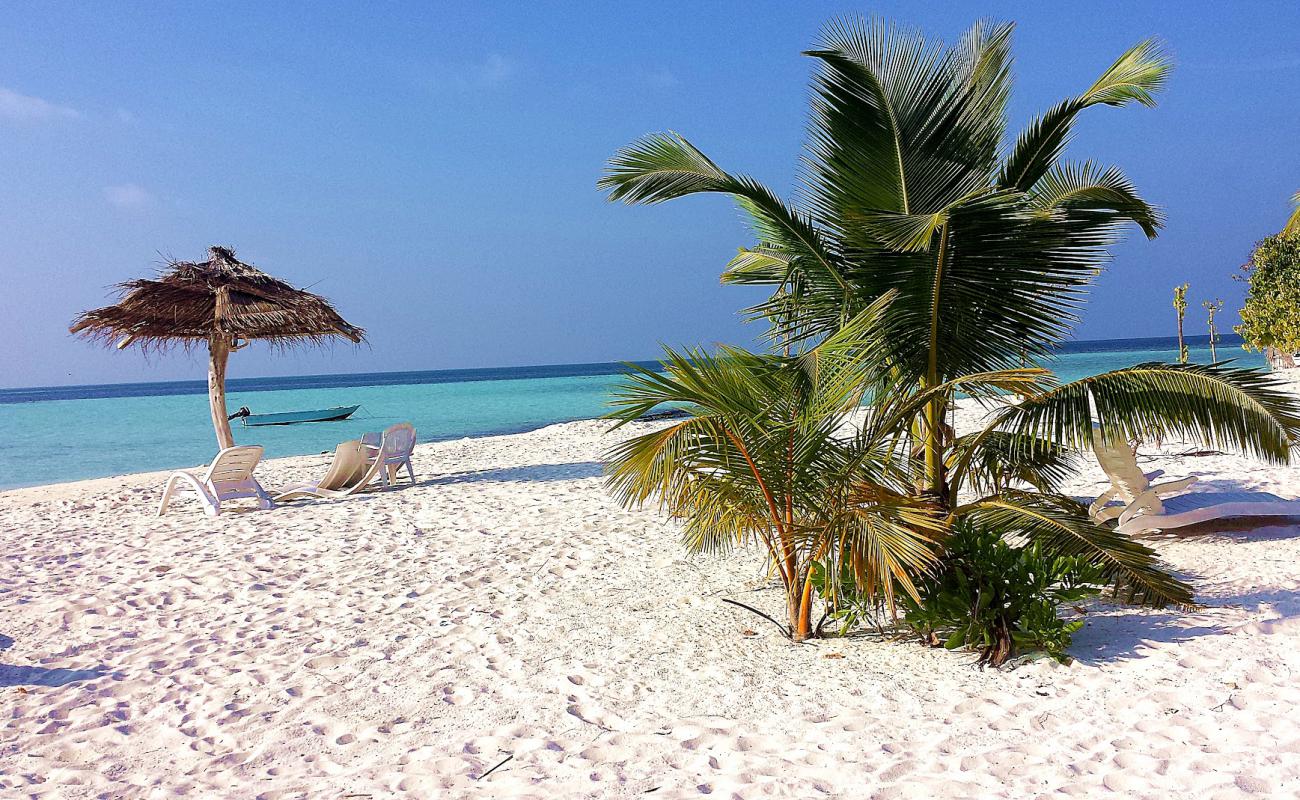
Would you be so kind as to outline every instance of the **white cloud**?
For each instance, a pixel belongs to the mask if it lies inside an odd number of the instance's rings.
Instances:
[[[519,71],[517,61],[498,53],[491,53],[479,60],[445,65],[428,74],[422,79],[422,83],[435,90],[463,92],[497,87],[507,83],[515,78]]]
[[[663,89],[669,89],[677,86],[680,82],[676,75],[666,68],[659,68],[649,73],[646,77],[648,83],[653,87]]]
[[[141,208],[151,203],[155,197],[148,190],[134,183],[127,183],[105,187],[104,192],[105,199],[113,206],[120,209],[134,209]]]
[[[28,95],[0,86],[0,118],[21,122],[34,122],[61,119],[74,119],[80,116],[79,112],[72,108],[56,104],[38,97]]]
[[[510,60],[499,54],[494,53],[489,55],[485,61],[479,68],[479,77],[482,83],[489,85],[494,85],[502,83],[510,79],[515,74],[515,64]]]

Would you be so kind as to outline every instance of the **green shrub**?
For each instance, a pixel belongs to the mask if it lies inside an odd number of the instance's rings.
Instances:
[[[932,644],[954,649],[964,647],[980,652],[979,664],[999,666],[1015,655],[1041,653],[1067,664],[1071,635],[1082,627],[1083,621],[1065,621],[1058,616],[1058,605],[1078,601],[1098,592],[1103,579],[1096,568],[1080,557],[1044,556],[1038,545],[1018,546],[1006,542],[998,532],[960,523],[951,536],[942,570],[920,584],[921,603],[904,596],[905,624]]]
[[[811,568],[810,580],[823,603],[825,614],[818,626],[819,629],[828,622],[836,624],[838,628],[837,635],[844,636],[853,629],[868,624],[876,624],[883,610],[880,598],[875,594],[859,590],[850,559],[843,559],[839,561],[840,574],[837,580],[832,580],[826,561],[814,561]]]
[[[1239,279],[1249,283],[1244,306],[1240,313],[1242,323],[1234,328],[1242,336],[1246,350],[1266,351],[1272,361],[1292,359],[1292,354],[1300,351],[1300,235],[1271,235],[1257,244]]]

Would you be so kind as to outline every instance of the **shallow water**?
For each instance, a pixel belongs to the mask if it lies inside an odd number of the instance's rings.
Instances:
[[[352,419],[340,422],[247,428],[233,424],[236,443],[265,445],[267,458],[331,451],[337,443],[403,420],[414,423],[421,441],[521,431],[559,422],[597,417],[606,412],[606,399],[622,368],[616,364],[584,364],[518,368],[245,379],[231,380],[227,399],[230,412],[247,405],[255,414],[362,404]],[[203,381],[0,390],[0,489],[151,470],[187,467],[209,461],[215,451]],[[1062,381],[1148,361],[1176,360],[1176,344],[1171,338],[1072,343],[1051,364]],[[1265,367],[1262,356],[1243,352],[1235,340],[1219,344],[1219,358],[1235,358],[1238,365]],[[1192,339],[1191,360],[1209,363],[1209,346],[1202,337]]]

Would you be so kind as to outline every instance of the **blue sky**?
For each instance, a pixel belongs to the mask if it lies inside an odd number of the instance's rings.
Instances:
[[[1169,226],[1155,243],[1129,236],[1090,299],[1079,338],[1172,335],[1171,286],[1191,281],[1189,332],[1204,331],[1200,300],[1224,297],[1234,322],[1242,288],[1229,279],[1256,240],[1281,227],[1300,182],[1300,4],[654,3],[307,4],[51,4],[8,5],[0,41],[0,386],[202,378],[201,358],[108,352],[70,338],[65,328],[76,312],[108,302],[110,284],[151,272],[165,255],[198,260],[211,243],[232,244],[244,259],[331,298],[349,320],[370,329],[370,346],[283,355],[252,347],[232,359],[231,376],[560,363],[654,357],[660,343],[751,342],[756,331],[734,313],[756,295],[718,285],[717,272],[749,235],[735,210],[722,198],[693,198],[649,209],[609,204],[593,188],[603,163],[616,149],[650,130],[677,129],[729,170],[747,172],[788,194],[794,185],[811,63],[801,56],[825,20],[837,14],[881,14],[951,41],[978,15],[1018,21],[1013,126],[1089,84],[1124,48],[1151,34],[1165,39],[1179,65],[1158,109],[1094,109],[1080,128],[1070,156],[1120,164],[1147,198],[1168,210]]]

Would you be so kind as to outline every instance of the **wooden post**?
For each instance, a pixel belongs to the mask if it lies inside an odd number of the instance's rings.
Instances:
[[[234,445],[233,437],[228,419],[225,398],[225,375],[230,346],[226,336],[214,335],[209,339],[210,359],[208,378],[210,408],[219,448],[227,448]]]

